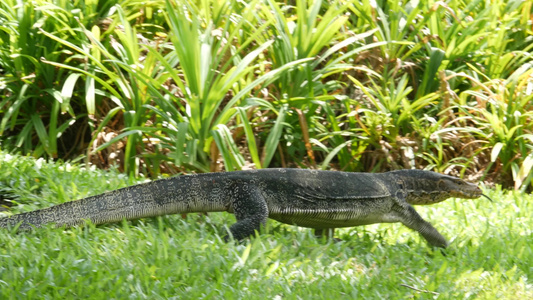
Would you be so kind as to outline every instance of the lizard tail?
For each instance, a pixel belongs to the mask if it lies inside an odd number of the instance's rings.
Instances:
[[[0,218],[0,228],[13,228],[17,226],[19,230],[26,230],[36,227],[40,227],[53,222],[57,227],[64,226],[69,227],[84,224],[86,220],[90,220],[93,224],[101,224],[119,222],[123,220],[130,220],[178,213],[220,211],[226,211],[222,201],[209,201],[211,196],[198,192],[194,194],[184,189],[171,189],[173,182],[177,180],[183,182],[193,177],[185,176],[171,180],[160,180],[129,187],[82,199],[61,204],[47,208],[19,214],[4,218]]]
[[[163,215],[163,211],[155,205],[148,205],[148,201],[132,201],[125,196],[126,191],[125,189],[115,192],[111,192],[74,201],[64,203],[47,208],[19,214],[4,218],[0,218],[0,228],[13,228],[17,226],[19,230],[27,230],[36,227],[40,227],[53,222],[57,227],[64,226],[68,227],[83,224],[86,220],[90,220],[93,224],[98,224],[118,222],[124,219],[129,220],[133,219]]]

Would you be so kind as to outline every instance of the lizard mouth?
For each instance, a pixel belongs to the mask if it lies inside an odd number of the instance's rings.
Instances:
[[[494,202],[491,198],[481,192],[483,191],[478,187],[476,187],[476,189],[469,191],[465,191],[456,193],[454,196],[456,197],[469,199],[473,199],[481,197],[481,196],[487,198],[489,201]]]
[[[478,186],[469,183],[470,187],[462,190],[460,189],[451,192],[451,195],[454,197],[468,199],[475,199],[480,197],[481,196],[485,197],[492,201],[488,196],[484,195],[482,191]]]

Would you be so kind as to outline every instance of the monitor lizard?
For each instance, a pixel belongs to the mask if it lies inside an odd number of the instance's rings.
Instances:
[[[447,240],[428,222],[419,215],[412,205],[425,205],[437,203],[451,197],[474,199],[484,195],[478,186],[455,177],[424,170],[400,170],[381,173],[360,173],[279,168],[177,176],[132,186],[34,211],[14,215],[0,219],[0,227],[25,230],[51,223],[61,226],[72,226],[82,224],[88,220],[95,224],[99,224],[179,213],[208,212],[229,212],[235,214],[237,222],[230,227],[230,235],[238,240],[248,237],[265,225],[267,217],[287,224],[311,228],[320,233],[331,229],[371,224],[400,222],[409,228],[419,232],[429,245],[444,248],[448,246]]]

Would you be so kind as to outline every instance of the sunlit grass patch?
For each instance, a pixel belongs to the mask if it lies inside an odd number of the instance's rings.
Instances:
[[[235,222],[234,216],[226,213],[213,213],[208,216],[190,214],[185,220],[177,215],[99,226],[88,225],[67,229],[48,227],[25,233],[16,233],[0,229],[0,298],[131,298],[135,299],[202,298],[282,298],[295,299],[318,298],[403,298],[407,297],[476,299],[480,298],[525,299],[533,297],[533,263],[532,236],[533,204],[531,195],[494,189],[484,191],[496,201],[451,199],[437,205],[417,207],[418,211],[452,242],[446,251],[431,249],[419,235],[400,224],[382,224],[337,230],[340,242],[315,238],[310,230],[269,221],[265,233],[239,243],[222,241],[229,226]],[[1,170],[20,180],[41,174],[38,197],[33,197],[29,206],[18,205],[9,209],[14,213],[47,206],[66,200],[75,199],[115,188],[109,184],[124,185],[131,183],[117,173],[89,170],[73,165],[56,164],[19,157],[6,163],[5,154]],[[15,187],[10,192],[19,196],[18,203],[25,203],[30,193]],[[48,190],[47,178],[64,178]],[[68,188],[82,182],[92,185],[86,190]],[[64,192],[66,199],[58,199],[59,190]],[[5,185],[9,177],[2,177],[0,182]]]

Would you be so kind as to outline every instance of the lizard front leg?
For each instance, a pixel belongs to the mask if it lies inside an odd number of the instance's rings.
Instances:
[[[404,225],[410,228],[419,232],[427,241],[431,246],[445,248],[448,246],[448,243],[444,237],[428,222],[423,219],[416,211],[412,206],[409,205],[404,207],[405,209],[399,214],[401,215],[400,220]]]
[[[233,210],[237,220],[237,222],[230,227],[230,232],[234,239],[241,240],[254,234],[255,232],[260,230],[261,226],[265,226],[268,215],[268,207],[266,202],[259,189],[251,184],[244,182],[240,182],[232,186],[231,195]]]

